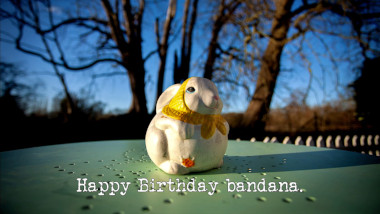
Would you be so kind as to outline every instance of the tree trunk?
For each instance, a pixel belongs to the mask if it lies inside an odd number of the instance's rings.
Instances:
[[[217,57],[216,51],[218,43],[217,44],[218,34],[220,30],[220,29],[216,32],[218,33],[214,33],[214,29],[213,31],[212,38],[208,48],[208,55],[204,70],[204,78],[206,78],[212,80],[213,68],[214,65]]]
[[[130,83],[132,94],[132,103],[128,113],[138,113],[144,116],[148,115],[146,104],[145,89],[145,74],[144,61],[142,55],[142,39],[141,35],[142,19],[145,6],[145,0],[139,0],[139,6],[137,11],[133,11],[130,0],[122,0],[122,9],[124,17],[124,26],[128,40],[124,36],[118,13],[119,7],[118,1],[116,1],[115,12],[113,9],[111,3],[107,0],[102,0],[102,5],[106,13],[108,20],[108,25],[110,29],[110,33],[111,37],[116,44],[119,52],[121,56],[122,64],[126,68]]]
[[[270,40],[262,58],[261,67],[254,94],[244,115],[241,126],[254,128],[259,132],[264,130],[270,105],[274,91],[277,79],[280,69],[280,62],[283,48],[286,43],[287,34],[289,29],[291,16],[291,7],[294,1],[295,0],[282,0],[280,1],[276,1],[276,12],[272,24]]]
[[[64,91],[67,103],[66,105],[67,107],[67,111],[66,113],[68,117],[68,121],[69,121],[74,117],[75,119],[77,111],[77,107],[75,104],[69,91],[63,74],[62,74],[57,71],[56,71],[56,75],[57,75],[64,89]],[[56,70],[56,66],[53,67],[55,67],[55,71]]]
[[[222,28],[224,24],[224,5],[221,5],[219,9],[219,13],[213,25],[212,33],[210,42],[208,48],[208,53],[206,62],[204,70],[204,74],[203,77],[212,80],[213,68],[214,65],[217,57],[216,51],[218,46],[218,41],[219,33]]]
[[[129,79],[132,95],[132,101],[131,106],[128,112],[129,113],[138,113],[143,115],[147,115],[148,113],[146,104],[145,87],[145,73],[144,62],[140,56],[139,53],[141,49],[140,50],[137,46],[135,54],[136,53],[135,57],[128,56],[128,60],[122,60],[124,61],[126,65],[124,67],[126,68]]]
[[[163,34],[160,42],[159,29],[159,22],[157,17],[155,25],[156,37],[160,61],[160,63],[158,73],[158,79],[157,86],[156,99],[157,101],[159,97],[163,91],[163,83],[166,65],[167,52],[168,48],[168,41],[170,33],[172,20],[173,20],[176,12],[176,0],[170,0],[169,2],[169,6],[168,6],[166,19],[163,28]]]
[[[160,56],[160,62],[158,74],[157,90],[156,95],[156,103],[163,90],[163,86],[165,70],[166,64],[167,52],[165,49],[164,53],[165,52],[163,56]]]
[[[190,0],[186,0],[184,8],[184,14],[182,28],[181,48],[180,61],[180,65],[178,62],[178,58],[177,53],[175,53],[174,68],[174,83],[180,83],[185,80],[189,77],[191,56],[192,40],[193,31],[196,20],[198,0],[194,0],[192,6],[192,10],[189,24],[188,22],[189,8],[190,4]]]

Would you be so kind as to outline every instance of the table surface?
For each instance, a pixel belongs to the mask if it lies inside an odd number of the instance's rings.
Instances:
[[[363,154],[332,149],[258,142],[236,141],[229,141],[223,167],[205,172],[186,175],[168,175],[157,168],[146,153],[144,140],[121,140],[77,143],[39,147],[4,152],[0,153],[0,170],[1,174],[0,193],[1,213],[159,213],[251,213],[255,212],[266,213],[344,213],[379,213],[380,171],[380,158]],[[87,178],[86,183],[88,190],[100,187],[99,182],[114,182],[116,190],[116,182],[131,182],[124,196],[115,190],[115,196],[109,195],[110,190],[102,196],[97,192],[77,192],[78,188],[83,189],[78,183],[78,178],[83,182],[83,178]],[[148,185],[140,184],[140,179],[154,180],[155,188],[158,191],[158,181],[167,182],[171,179],[176,185],[171,186],[176,190],[178,182],[190,187],[185,192],[171,192],[168,185],[162,188],[162,192],[137,192],[140,188],[144,189]],[[299,189],[295,192],[268,192],[274,188],[279,189],[280,182],[286,182],[291,190]],[[248,189],[247,182],[256,182],[257,192],[237,192],[243,189]],[[203,182],[207,191],[203,192],[197,190]],[[213,196],[209,182],[213,185],[217,183]],[[190,192],[193,177],[195,192]],[[237,186],[233,191],[233,185],[228,183],[226,179]],[[263,193],[263,189],[269,190]],[[94,185],[90,186],[91,181]]]

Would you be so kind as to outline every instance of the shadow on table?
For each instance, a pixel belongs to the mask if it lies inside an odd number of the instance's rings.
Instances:
[[[224,164],[222,168],[210,171],[207,173],[224,174],[228,173],[267,172],[275,172],[290,171],[305,170],[320,169],[335,168],[355,166],[374,164],[380,164],[380,158],[374,156],[364,155],[359,153],[336,150],[330,151],[320,151],[310,152],[290,153],[266,155],[244,156],[225,156],[224,160]]]

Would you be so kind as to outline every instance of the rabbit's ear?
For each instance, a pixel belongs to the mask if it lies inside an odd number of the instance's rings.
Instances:
[[[157,114],[162,111],[162,108],[168,104],[175,95],[179,89],[181,85],[182,84],[175,84],[166,89],[160,96],[157,102],[156,107],[156,114]]]

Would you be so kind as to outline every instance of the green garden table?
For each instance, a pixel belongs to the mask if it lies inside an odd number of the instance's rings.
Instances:
[[[258,142],[238,141],[229,141],[223,167],[205,172],[185,175],[168,175],[161,171],[152,162],[147,155],[144,140],[123,140],[76,143],[39,147],[9,151],[0,153],[1,167],[0,200],[2,213],[182,213],[345,213],[379,213],[380,179],[380,161],[378,157],[357,153],[332,149]]]

